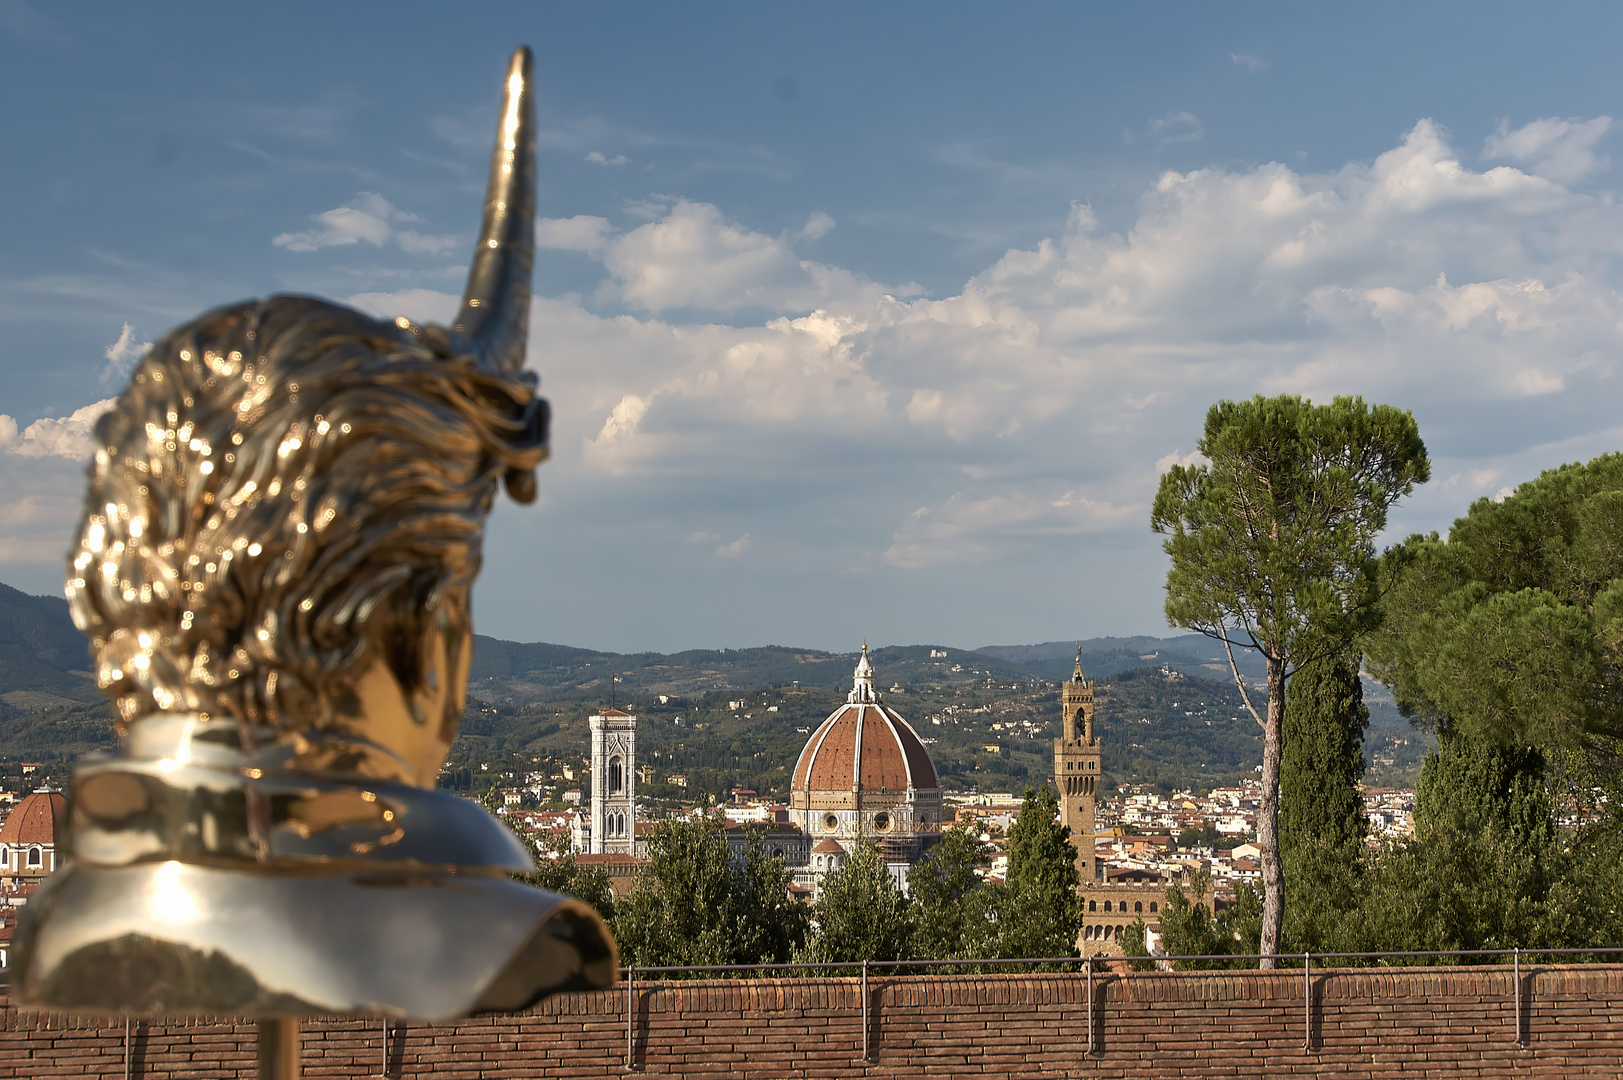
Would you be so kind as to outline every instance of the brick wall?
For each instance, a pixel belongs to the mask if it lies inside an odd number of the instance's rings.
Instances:
[[[1094,981],[1096,1056],[1088,1056],[1087,979],[1079,974],[872,977],[869,986],[871,1063],[862,1063],[861,983],[850,978],[637,983],[633,1007],[636,1066],[645,1073],[759,1078],[891,1076],[1202,1077],[1332,1073],[1342,1077],[1618,1075],[1623,1072],[1623,966],[1523,967],[1523,1047],[1517,1047],[1512,975],[1508,967],[1315,971],[1311,981],[1312,1049],[1304,1050],[1304,984],[1301,972],[1103,974]],[[622,1076],[626,1049],[626,994],[623,986],[615,991],[555,997],[528,1014],[434,1026],[390,1024],[388,1076],[480,1079]],[[0,1000],[0,1078],[125,1076],[124,1021],[54,1018],[17,1010]],[[149,1080],[253,1076],[255,1031],[250,1024],[177,1019],[132,1024],[131,1075]],[[308,1077],[374,1077],[382,1073],[381,1021],[331,1021],[306,1025],[304,1064]]]

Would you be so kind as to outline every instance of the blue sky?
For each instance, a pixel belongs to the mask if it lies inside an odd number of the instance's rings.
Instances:
[[[653,5],[52,5],[0,2],[0,580],[34,592],[54,591],[80,491],[86,428],[146,342],[211,305],[281,291],[313,292],[387,315],[449,316],[473,238],[505,55],[521,41],[536,49],[542,182],[531,358],[558,417],[537,507],[497,507],[476,614],[486,633],[623,650],[780,643],[849,649],[861,640],[969,645],[1160,631],[1164,558],[1146,523],[1158,472],[1189,455],[1209,403],[1255,393],[1358,394],[1415,410],[1437,477],[1394,516],[1394,531],[1443,528],[1470,504],[1558,464],[1617,449],[1622,217],[1613,165],[1621,8],[1598,5]]]

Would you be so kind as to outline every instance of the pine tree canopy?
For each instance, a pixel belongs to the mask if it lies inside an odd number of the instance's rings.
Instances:
[[[1262,802],[1257,823],[1264,896],[1260,950],[1271,957],[1278,951],[1283,927],[1284,877],[1278,842],[1279,775],[1287,681],[1296,667],[1341,650],[1376,621],[1376,539],[1393,504],[1429,478],[1430,464],[1412,414],[1387,405],[1367,406],[1361,398],[1339,397],[1322,406],[1291,395],[1212,405],[1197,447],[1205,463],[1173,466],[1161,481],[1152,509],[1151,528],[1167,536],[1166,615],[1170,623],[1259,651],[1267,669],[1266,717],[1258,711],[1237,667],[1232,671],[1247,708],[1263,727]]]
[[[1372,673],[1392,688],[1400,707],[1440,728],[1509,747],[1537,747],[1569,754],[1565,767],[1586,771],[1583,783],[1610,787],[1618,795],[1623,749],[1623,539],[1623,453],[1546,471],[1502,500],[1480,499],[1447,535],[1413,536],[1383,559],[1384,623],[1364,641]]]

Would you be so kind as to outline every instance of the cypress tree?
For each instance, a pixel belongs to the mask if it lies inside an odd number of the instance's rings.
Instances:
[[[1294,677],[1283,721],[1284,741],[1278,835],[1285,874],[1284,938],[1290,951],[1358,951],[1355,928],[1367,825],[1358,784],[1364,770],[1362,743],[1370,715],[1363,701],[1357,653],[1349,651],[1322,657],[1303,666]]]
[[[997,902],[999,953],[1006,958],[1077,955],[1077,937],[1082,921],[1082,907],[1077,892],[1079,882],[1069,828],[1058,823],[1058,800],[1052,789],[1045,785],[1026,788],[1021,813],[1010,831],[1008,874]]]
[[[1362,745],[1370,714],[1363,701],[1357,654],[1345,653],[1320,658],[1303,666],[1293,679],[1283,721],[1284,746],[1281,757],[1279,831],[1281,854],[1289,867],[1291,852],[1316,839],[1342,849],[1362,843],[1367,827],[1358,785],[1365,768]]]

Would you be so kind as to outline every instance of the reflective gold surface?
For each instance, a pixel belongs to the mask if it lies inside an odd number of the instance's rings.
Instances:
[[[521,503],[535,498],[534,468],[547,456],[548,410],[525,363],[533,240],[535,162],[529,49],[518,50],[509,69],[482,223],[462,308],[451,328],[382,321],[317,299],[284,296],[221,307],[166,335],[140,362],[114,408],[98,422],[84,517],[70,557],[66,592],[76,624],[91,637],[100,686],[118,703],[120,753],[81,761],[70,793],[68,863],[31,899],[17,933],[16,994],[26,1003],[69,1010],[246,1014],[365,1013],[426,1019],[521,1007],[562,987],[609,985],[616,971],[613,939],[589,907],[508,880],[534,867],[526,847],[474,803],[432,790],[460,719],[472,645],[471,590],[480,565],[483,530],[499,484]]]

